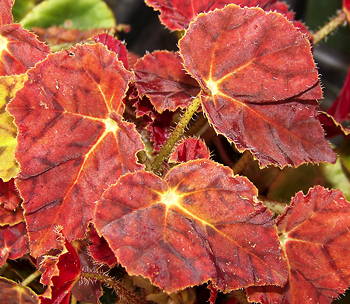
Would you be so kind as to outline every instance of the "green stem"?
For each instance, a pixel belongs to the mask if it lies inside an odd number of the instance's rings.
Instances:
[[[176,127],[167,141],[161,149],[159,153],[155,158],[152,164],[152,171],[159,172],[162,166],[164,161],[166,161],[169,156],[175,145],[178,141],[183,135],[186,127],[196,112],[199,108],[201,104],[200,97],[197,96],[186,110],[186,111],[181,118]]]
[[[38,270],[36,271],[23,280],[21,283],[22,286],[26,286],[28,285],[38,277],[41,275],[41,272]]]
[[[114,279],[106,275],[101,274],[92,272],[82,272],[80,276],[89,280],[98,281],[105,283],[108,286],[115,290],[117,296],[126,300],[127,300],[127,303],[136,304],[141,304],[146,302],[140,297],[136,294],[129,290],[125,287],[123,285],[120,281]]]
[[[234,174],[238,174],[244,170],[244,169],[252,159],[250,152],[246,151],[245,151],[240,158],[235,164],[232,168]]]
[[[72,294],[71,299],[71,300],[70,304],[77,304],[77,300],[75,296]]]
[[[346,15],[344,11],[341,10],[337,15],[333,18],[318,31],[314,34],[313,35],[313,44],[315,45],[317,44],[324,39],[330,34],[347,21]]]

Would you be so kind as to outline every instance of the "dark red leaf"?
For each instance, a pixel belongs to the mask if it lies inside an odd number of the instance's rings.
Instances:
[[[349,122],[350,118],[350,68],[349,70],[342,89],[339,95],[331,107],[328,111],[328,113],[334,117],[337,121],[342,122],[348,120]]]
[[[89,232],[88,237],[89,235],[90,244],[88,247],[89,252],[93,259],[99,263],[102,263],[108,265],[109,267],[113,267],[117,264],[117,260],[115,257],[113,252],[104,238],[99,236],[93,226],[91,226]]]
[[[75,249],[70,243],[66,242],[65,244],[66,252],[60,255],[57,265],[58,271],[58,276],[54,276],[52,279],[53,286],[52,289],[52,296],[50,299],[42,297],[40,297],[40,304],[70,304],[70,299],[71,291],[75,283],[79,279],[81,268],[79,257]]]
[[[128,59],[128,52],[126,46],[119,40],[107,34],[101,34],[93,38],[95,41],[104,44],[109,50],[114,52],[118,55],[118,59],[121,60],[125,68],[127,69],[129,68]]]
[[[14,1],[15,0],[1,0],[0,3],[0,26],[12,23],[13,22],[12,13],[12,8]]]
[[[248,291],[250,300],[268,304],[280,303],[297,304],[301,303],[316,304],[330,304],[334,298],[345,291],[350,284],[350,204],[339,190],[328,190],[316,185],[306,196],[301,191],[293,198],[290,207],[286,209],[285,213],[278,218],[278,226],[281,242],[288,260],[289,272],[289,282],[285,288],[269,287],[249,288]]]
[[[138,60],[134,67],[134,70],[136,78],[136,86],[141,96],[147,96],[157,112],[161,113],[165,110],[174,111],[179,108],[185,108],[190,104],[192,100],[199,92],[199,87],[196,81],[184,72],[181,59],[178,53],[165,51],[156,51],[146,55]]]
[[[350,68],[349,70],[343,86],[339,95],[332,105],[328,110],[327,113],[320,113],[319,118],[326,132],[327,137],[331,137],[343,134],[348,136],[350,133]]]
[[[18,139],[17,159],[21,167],[21,171],[17,184],[24,200],[25,218],[29,228],[31,255],[37,257],[58,246],[54,230],[57,225],[62,226],[64,234],[69,241],[84,237],[87,225],[92,217],[94,203],[108,186],[116,182],[120,175],[142,168],[137,162],[136,153],[144,147],[140,137],[133,124],[123,121],[121,117],[124,107],[122,103],[131,75],[113,53],[100,44],[80,45],[75,48],[50,55],[47,59],[37,65],[28,74],[29,79],[22,90],[18,92],[15,99],[8,106],[9,111],[13,114],[19,130]]]
[[[26,225],[23,223],[16,224],[18,225],[7,227],[0,227],[0,267],[5,263],[7,259],[16,259],[21,257],[28,252],[27,235]]]
[[[187,138],[183,140],[176,146],[175,151],[171,154],[169,158],[169,162],[178,163],[182,162],[186,162],[192,160],[203,158],[209,159],[210,157],[210,152],[204,141],[194,137],[190,137],[192,138]]]
[[[316,103],[306,100],[322,98],[322,94],[317,72],[310,49],[310,44],[304,35],[279,14],[267,13],[257,8],[242,8],[232,4],[220,10],[201,15],[192,22],[184,37],[179,42],[180,51],[186,70],[200,83],[203,91],[201,96],[204,110],[217,132],[224,135],[235,144],[239,151],[249,150],[258,160],[261,166],[274,165],[281,167],[288,166],[298,166],[305,162],[335,162],[336,156],[325,139],[322,127],[317,119]]]
[[[105,237],[116,257],[130,275],[141,275],[150,279],[152,283],[170,293],[211,280],[216,289],[226,292],[246,286],[264,284],[284,285],[286,278],[286,265],[279,248],[274,221],[271,214],[256,198],[257,190],[245,177],[233,176],[232,170],[209,160],[195,160],[172,168],[163,179],[151,173],[143,171],[124,175],[118,182],[105,192],[103,197],[97,204],[94,223],[98,232]]]
[[[0,278],[0,288],[1,302],[5,304],[39,304],[39,300],[37,295],[29,288],[21,285],[13,281],[9,280],[5,278]]]
[[[14,182],[14,178],[7,182],[3,182],[0,178],[0,205],[9,210],[15,210],[20,205],[21,201],[18,191],[15,186]]]
[[[174,113],[172,112],[166,111],[164,112],[156,115],[152,122],[146,127],[150,135],[150,140],[153,144],[153,147],[154,151],[159,151],[160,149],[164,144],[170,135],[172,130],[171,125],[172,127],[173,117]]]
[[[27,71],[27,69],[33,67],[38,62],[44,59],[49,52],[48,46],[38,40],[35,35],[25,30],[18,24],[11,24],[9,25],[0,26],[0,42],[1,46],[0,53],[0,76],[7,75],[21,74]]]
[[[211,11],[217,8],[223,8],[225,5],[234,3],[243,7],[247,6],[252,7],[259,6],[264,8],[272,3],[276,2],[276,0],[216,0],[212,1],[204,0],[191,0],[187,1],[171,0],[146,0],[145,3],[152,7],[156,10],[160,11],[160,19],[163,24],[171,30],[182,30],[186,28],[194,17],[200,13],[207,12]]]

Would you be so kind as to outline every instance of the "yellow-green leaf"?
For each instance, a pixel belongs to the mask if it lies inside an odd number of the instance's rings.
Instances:
[[[15,125],[13,123],[13,119],[11,115],[6,111],[6,106],[9,101],[14,97],[17,91],[23,87],[23,85],[27,78],[27,74],[20,74],[22,75],[6,76],[1,76],[0,79],[0,177],[3,181],[7,181],[16,176],[18,172],[18,167],[17,163],[15,159],[15,151],[17,142],[16,138],[17,132]]]

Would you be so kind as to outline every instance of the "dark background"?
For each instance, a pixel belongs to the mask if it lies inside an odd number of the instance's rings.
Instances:
[[[176,50],[176,44],[177,40],[176,36],[160,24],[157,14],[152,8],[146,6],[143,0],[105,0],[115,13],[118,23],[129,24],[132,29],[130,33],[120,37],[126,41],[129,50],[141,55],[148,51],[165,49],[170,50]],[[326,109],[335,98],[343,84],[350,61],[350,26],[346,26],[341,28],[329,37],[326,41],[321,43],[314,48],[315,58],[319,66],[322,82],[325,89],[325,100],[320,104]],[[285,0],[296,13],[297,19],[303,20],[310,30],[315,31],[327,22],[341,7],[341,0]]]

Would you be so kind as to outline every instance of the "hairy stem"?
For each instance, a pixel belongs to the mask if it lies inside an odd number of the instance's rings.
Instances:
[[[152,164],[152,170],[155,172],[159,172],[161,168],[164,161],[166,161],[169,156],[175,145],[182,136],[186,127],[200,106],[201,102],[200,98],[197,96],[186,110],[186,111],[181,118],[176,127],[167,141],[161,149],[159,153],[155,158]]]
[[[42,274],[41,273],[38,269],[37,271],[36,271],[23,280],[21,283],[22,286],[26,286],[28,285]]]
[[[111,288],[114,289],[118,297],[122,298],[128,301],[127,302],[127,303],[136,304],[141,304],[146,302],[140,297],[136,294],[129,290],[125,287],[123,285],[120,281],[114,279],[106,275],[101,274],[92,272],[82,272],[80,276],[89,280],[98,281],[99,281],[105,284]]]
[[[323,40],[324,39],[330,34],[334,31],[340,26],[345,23],[347,19],[346,16],[345,12],[341,10],[337,15],[333,18],[319,30],[314,34],[313,35],[313,43],[316,44]]]

